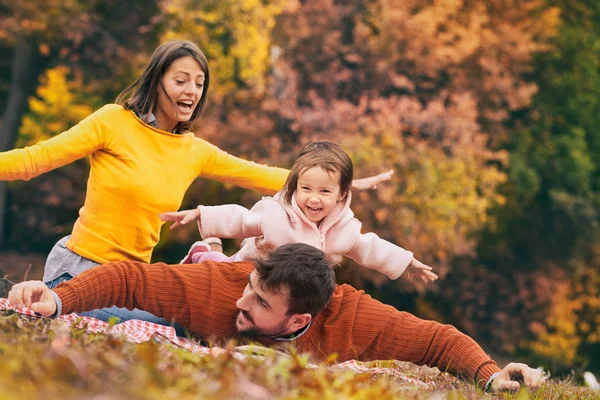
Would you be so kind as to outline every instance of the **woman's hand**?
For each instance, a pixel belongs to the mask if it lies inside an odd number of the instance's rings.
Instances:
[[[159,214],[159,218],[163,221],[175,221],[170,227],[171,230],[176,228],[182,225],[186,225],[188,223],[192,221],[200,221],[200,210],[197,208],[194,209],[175,212],[168,212]]]
[[[417,259],[413,258],[406,271],[408,280],[410,280],[415,277],[426,283],[432,282],[438,279],[438,275],[432,272],[432,268],[424,264]]]
[[[362,191],[376,189],[378,184],[390,180],[394,172],[393,170],[390,170],[371,177],[361,179],[353,180],[351,188],[352,191]]]

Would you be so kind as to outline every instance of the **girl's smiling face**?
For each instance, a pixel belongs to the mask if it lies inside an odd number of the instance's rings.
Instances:
[[[304,171],[299,175],[295,195],[297,204],[309,220],[318,224],[328,215],[333,211],[337,203],[345,198],[345,194],[341,193],[340,183],[341,175],[339,171],[334,172],[330,172],[320,167],[314,167]]]

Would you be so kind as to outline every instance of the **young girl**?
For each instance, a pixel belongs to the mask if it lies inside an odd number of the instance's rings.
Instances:
[[[158,241],[162,223],[157,216],[162,211],[180,208],[184,194],[196,177],[204,177],[272,194],[281,187],[288,174],[287,170],[260,165],[234,157],[194,135],[190,130],[191,124],[198,120],[205,105],[210,79],[207,59],[195,43],[188,41],[170,41],[156,49],[141,76],[121,93],[114,104],[106,105],[70,129],[48,140],[26,148],[0,153],[0,180],[29,179],[91,154],[89,177],[85,202],[74,225],[72,234],[60,240],[51,251],[46,262],[43,279],[51,287],[101,263],[122,260],[150,262],[153,249]],[[147,313],[135,315],[124,309],[108,314],[97,313],[92,316],[103,319],[114,315],[124,320],[136,317],[149,320]],[[388,173],[358,183],[361,188],[390,178]]]
[[[292,168],[283,189],[273,197],[265,197],[250,210],[237,205],[228,205],[208,207],[200,205],[197,209],[166,213],[160,216],[163,221],[175,221],[171,229],[196,219],[202,237],[216,236],[230,238],[245,238],[240,251],[230,258],[219,252],[211,252],[203,246],[195,246],[183,262],[199,263],[208,260],[221,261],[240,261],[262,256],[270,250],[288,243],[300,242],[312,245],[324,251],[332,265],[342,261],[343,256],[348,256],[367,268],[378,270],[394,280],[407,270],[409,278],[415,276],[426,283],[437,279],[437,275],[427,266],[414,258],[412,253],[383,239],[372,233],[361,234],[361,223],[355,218],[350,208],[353,167],[350,157],[336,144],[329,142],[314,142],[304,148]]]

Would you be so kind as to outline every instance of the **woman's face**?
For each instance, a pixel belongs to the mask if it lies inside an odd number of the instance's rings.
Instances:
[[[191,56],[186,56],[175,60],[167,70],[162,79],[162,81],[158,88],[158,93],[157,102],[153,112],[155,116],[158,128],[165,131],[172,131],[179,122],[184,122],[189,121],[202,96],[204,85],[205,75],[201,68],[199,63]]]

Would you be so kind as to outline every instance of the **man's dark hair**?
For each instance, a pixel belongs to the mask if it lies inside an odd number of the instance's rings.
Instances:
[[[294,243],[281,246],[271,252],[267,258],[255,260],[256,271],[258,275],[261,289],[281,293],[285,288],[289,288],[288,315],[295,314],[310,313],[313,318],[328,304],[335,288],[335,275],[322,251],[312,246],[301,243]]]

